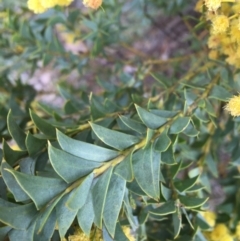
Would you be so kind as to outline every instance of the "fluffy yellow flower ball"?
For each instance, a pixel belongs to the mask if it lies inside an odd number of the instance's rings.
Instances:
[[[102,5],[102,0],[83,0],[83,4],[87,7],[89,7],[96,10],[97,9]]]
[[[213,241],[233,241],[233,237],[229,234],[229,231],[227,227],[225,226],[227,225],[221,224],[217,224],[214,229],[211,233],[210,235],[210,239]]]
[[[240,222],[239,222],[236,228],[236,230],[235,235],[238,240],[240,240]]]
[[[230,99],[228,103],[225,107],[226,110],[229,111],[232,116],[240,116],[240,95],[236,96],[235,96]]]
[[[40,0],[28,0],[28,8],[34,12],[35,14],[39,14],[45,12],[47,10],[42,4]]]
[[[229,26],[229,21],[228,17],[227,17],[224,15],[216,15],[212,20],[212,33],[214,34],[225,33]]]
[[[66,6],[70,5],[73,1],[74,0],[57,0],[57,5],[62,6]]]
[[[42,6],[47,9],[48,8],[52,8],[53,7],[57,4],[57,0],[40,0]]]
[[[216,11],[221,5],[221,0],[205,0],[205,4],[209,11]]]
[[[214,227],[215,225],[216,215],[215,213],[210,211],[205,211],[207,212],[203,212],[201,213],[202,215],[205,219],[209,226]]]

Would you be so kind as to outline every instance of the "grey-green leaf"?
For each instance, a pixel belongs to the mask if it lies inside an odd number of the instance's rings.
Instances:
[[[208,198],[198,198],[194,197],[184,196],[179,195],[179,199],[182,205],[186,208],[196,208],[201,206],[205,203],[207,202]]]
[[[115,151],[105,148],[91,144],[73,139],[65,135],[61,132],[57,130],[57,138],[60,145],[62,149],[71,154],[85,159],[97,162],[102,162],[110,160],[118,156],[120,154],[116,151]]]
[[[199,134],[199,130],[198,132],[195,127],[190,123],[189,124],[185,130],[184,129],[183,133],[188,136],[193,137],[197,136]]]
[[[63,191],[60,195],[55,198],[53,202],[50,203],[43,211],[38,214],[38,217],[36,231],[37,235],[41,233],[43,233],[43,235],[46,231],[46,235],[48,235],[50,231],[47,226],[46,226],[49,221],[49,219],[56,222],[56,218],[57,218],[55,213],[54,215],[53,212],[55,212],[55,207],[61,199],[65,194]],[[56,217],[55,220],[54,217]]]
[[[11,230],[9,234],[9,238],[11,241],[15,241],[24,240],[33,241],[34,239],[34,231],[36,224],[34,221],[26,230],[19,230],[15,229]]]
[[[111,130],[109,129],[93,123],[90,123],[92,128],[94,132],[98,137],[101,141],[110,146],[118,150],[123,150],[139,142],[140,140],[140,138],[113,130]]]
[[[67,207],[73,210],[79,210],[85,203],[89,193],[94,177],[94,174],[92,173],[88,175],[79,186],[72,191],[70,195],[68,201],[67,199],[66,205]]]
[[[161,153],[161,161],[166,164],[168,165],[172,165],[176,164],[175,158],[173,154],[173,150],[172,145],[167,149],[167,151]]]
[[[109,187],[107,193],[105,207],[104,205],[103,218],[104,222],[107,229],[111,236],[114,237],[115,230],[118,217],[122,204],[125,191],[126,183],[126,181],[122,178],[114,174],[113,173],[110,180]]]
[[[16,151],[11,149],[5,140],[3,140],[3,154],[5,155],[3,155],[8,164],[10,164],[12,166],[21,158],[27,155],[27,151]]]
[[[180,117],[176,119],[172,124],[170,128],[170,134],[179,134],[179,133],[184,131],[187,127],[191,119],[190,117]]]
[[[87,198],[86,202],[82,208],[78,211],[77,216],[78,222],[81,228],[85,234],[89,236],[91,231],[91,229],[94,219],[94,211],[92,197],[92,193],[90,192]]]
[[[8,233],[11,229],[11,227],[9,226],[3,226],[5,227],[1,227],[0,230],[0,240],[5,240],[6,237]]]
[[[133,180],[133,176],[132,159],[132,154],[129,155],[115,167],[114,172],[116,174],[120,176],[126,180],[126,181],[131,182]]]
[[[157,215],[167,215],[173,213],[177,212],[176,211],[176,206],[174,201],[171,200],[164,203],[159,207],[157,208],[151,208],[150,207],[149,212],[154,214]]]
[[[150,128],[151,129],[156,129],[158,128],[167,122],[167,119],[156,115],[142,108],[137,105],[135,105],[137,111],[140,118],[146,126]]]
[[[121,121],[127,126],[131,129],[139,133],[140,134],[142,134],[146,132],[146,127],[141,123],[129,118],[125,116],[120,116]]]
[[[160,153],[155,151],[154,150],[152,145],[147,146],[144,150],[140,150],[137,152],[133,154],[133,170],[135,178],[139,185],[146,194],[151,197],[155,199],[158,199],[160,194],[159,187],[159,183],[160,161]]]
[[[46,140],[36,138],[36,137],[29,132],[28,132],[25,142],[27,150],[28,150],[30,156],[32,156],[38,153],[39,152],[46,146],[47,142]]]
[[[64,151],[58,149],[49,144],[49,149],[48,149],[50,161],[54,169],[58,174],[61,178],[62,178],[68,183],[70,183],[88,174],[96,168],[98,168],[102,164],[98,162],[95,162],[80,158],[81,157],[74,156]]]
[[[0,203],[0,221],[5,224],[12,227],[12,228],[24,230],[25,229],[27,229],[37,212],[37,211],[33,203],[29,203],[31,204],[19,205],[14,207],[10,207],[2,206]],[[24,220],[23,222],[23,218],[24,216]]]
[[[174,231],[174,240],[179,234],[181,229],[182,223],[182,218],[180,210],[177,212],[172,214],[173,223]]]
[[[95,217],[94,221],[97,226],[97,227],[101,228],[102,226],[103,212],[106,200],[107,193],[109,186],[109,184],[113,169],[113,167],[111,167],[101,175],[92,190],[93,204],[94,209]]]
[[[28,195],[31,198],[35,204],[38,210],[40,209],[50,201],[57,195],[63,191],[67,188],[67,184],[62,180],[60,179],[35,176],[25,174],[9,169],[5,169],[8,171],[13,175],[21,187]]]
[[[177,190],[181,192],[183,192],[191,188],[197,181],[199,177],[200,176],[198,176],[191,178],[187,179],[180,181],[182,180],[178,180],[174,181],[174,185]]]
[[[171,143],[171,139],[169,138],[167,134],[168,130],[167,127],[159,136],[155,141],[154,144],[154,148],[156,151],[163,152],[167,150]]]
[[[1,173],[3,177],[4,181],[6,184],[8,188],[12,193],[14,197],[17,202],[29,200],[29,196],[24,192],[14,177],[7,171],[4,169],[8,169],[13,170],[13,168],[4,160],[3,159],[1,166]]]
[[[50,215],[48,215],[46,222],[44,226],[41,230],[42,231],[38,232],[39,228],[39,227],[41,224],[43,216],[41,215],[39,215],[39,216],[36,223],[36,227],[34,235],[34,241],[50,241],[54,231],[56,224],[57,218],[55,209],[51,211]]]
[[[232,95],[231,94],[231,93],[226,90],[226,88],[221,87],[223,86],[215,85],[212,89],[211,93],[210,94],[209,99],[211,98],[216,99],[222,101],[228,101],[229,97],[230,99]]]
[[[56,136],[56,132],[55,127],[54,127],[49,123],[45,120],[36,115],[35,113],[30,110],[30,115],[32,120],[38,129],[44,134],[48,137],[53,138],[57,137]]]
[[[179,112],[175,111],[163,110],[157,109],[150,109],[150,112],[158,116],[165,118],[172,118]]]
[[[61,238],[65,238],[64,237],[67,231],[71,225],[74,219],[77,214],[78,210],[74,210],[70,209],[66,206],[66,201],[68,200],[70,193],[66,195],[59,201],[59,202],[56,207],[57,222],[60,235]]]
[[[162,196],[163,196],[165,200],[170,200],[172,194],[172,190],[166,187],[161,183],[161,190]]]
[[[15,121],[11,111],[10,109],[7,118],[7,123],[9,132],[12,137],[16,142],[18,146],[19,146],[21,150],[26,150],[25,141],[26,135],[23,130],[19,127]]]

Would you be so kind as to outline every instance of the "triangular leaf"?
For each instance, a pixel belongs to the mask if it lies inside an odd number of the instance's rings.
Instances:
[[[55,196],[63,191],[67,188],[67,184],[62,180],[60,179],[35,176],[25,174],[9,169],[5,169],[8,171],[13,175],[21,187],[28,195],[33,201],[35,204],[38,210],[40,209],[55,197]]]
[[[150,207],[149,212],[154,214],[157,215],[167,215],[173,213],[177,212],[176,211],[176,207],[175,202],[171,200],[172,201],[169,201],[161,205],[160,207],[156,208],[151,208]]]
[[[110,160],[118,156],[119,154],[118,152],[105,148],[91,144],[73,139],[65,135],[61,132],[57,130],[57,138],[60,145],[62,149],[71,154],[85,159],[97,162],[102,162]]]
[[[10,109],[7,118],[7,123],[9,132],[12,137],[16,142],[18,146],[19,146],[21,150],[26,150],[25,141],[26,135],[23,130],[19,127],[15,121],[11,111]]]
[[[84,205],[78,212],[77,217],[79,225],[85,234],[89,236],[91,231],[91,229],[94,219],[94,211],[92,197],[92,193],[90,192]]]
[[[182,162],[181,160],[180,162],[174,165],[170,166],[171,178],[174,179],[177,175],[181,168]]]
[[[94,221],[96,225],[100,228],[102,227],[102,224],[103,212],[106,200],[107,193],[109,186],[109,184],[113,169],[113,167],[111,167],[101,175],[92,190],[93,204],[95,216],[95,220]]]
[[[11,241],[15,241],[24,240],[33,241],[34,235],[34,231],[36,223],[34,222],[25,230],[19,230],[15,229],[11,230],[9,234],[9,238]]]
[[[230,92],[226,90],[227,89],[223,87],[218,85],[214,85],[211,92],[209,96],[209,100],[211,98],[216,99],[222,101],[228,101],[232,96]]]
[[[79,210],[73,210],[69,209],[66,205],[66,201],[68,200],[70,194],[67,194],[60,200],[56,207],[57,222],[59,230],[60,236],[62,238],[64,237],[67,231],[71,225],[78,211]]]
[[[66,206],[71,209],[73,210],[77,210],[81,208],[85,203],[87,198],[94,178],[94,174],[92,173],[88,175],[78,187],[73,190],[69,196],[69,198],[66,203]]]
[[[12,228],[8,226],[3,226],[5,227],[1,227],[0,230],[0,240],[6,240],[6,237],[8,233]]]
[[[159,116],[147,111],[144,109],[136,105],[135,106],[137,111],[140,118],[147,127],[151,129],[156,129],[158,128],[167,122],[167,119]]]
[[[29,203],[31,204],[19,205],[14,207],[10,207],[2,206],[0,203],[0,221],[3,223],[16,229],[23,229],[21,230],[27,229],[37,212],[37,211],[33,203]],[[23,218],[24,216],[24,220],[23,222]]]
[[[175,165],[176,163],[173,153],[173,151],[172,144],[167,150],[167,151],[161,153],[161,161],[166,164],[169,165]]]
[[[93,120],[95,120],[105,116],[107,111],[105,110],[104,106],[102,106],[96,98],[98,97],[93,96],[91,92],[89,100],[90,104],[91,115]]]
[[[62,178],[68,183],[70,183],[88,174],[96,168],[100,166],[101,164],[102,163],[86,160],[72,155],[66,152],[53,147],[50,143],[49,145],[49,149],[48,149],[50,161],[54,169],[58,174],[61,178]]]
[[[53,218],[52,216],[56,217],[56,213],[55,215],[52,213],[55,212],[55,207],[61,199],[65,194],[65,191],[58,196],[58,197],[54,199],[54,201],[49,204],[43,211],[38,214],[37,224],[36,231],[36,235],[40,235],[42,233],[47,232],[46,235],[50,232],[48,229],[48,227],[46,226],[49,221],[49,219]],[[55,222],[56,222],[56,218],[55,218]]]
[[[167,134],[168,130],[169,129],[164,129],[164,130],[155,141],[154,146],[154,148],[156,151],[163,152],[167,150],[171,143],[171,139],[169,138]]]
[[[147,196],[147,195],[142,189],[139,185],[137,181],[135,180],[137,179],[133,179],[133,181],[127,183],[127,187],[129,190],[130,191],[133,193],[134,193],[140,196]]]
[[[172,118],[179,112],[175,111],[163,110],[157,109],[150,109],[150,112],[158,116],[165,118]]]
[[[198,198],[194,197],[184,196],[179,195],[179,199],[181,204],[186,208],[196,208],[201,206],[205,203],[207,202],[208,198]]]
[[[133,229],[137,229],[138,227],[138,222],[134,216],[133,215],[133,210],[130,204],[128,194],[129,194],[127,188],[124,196],[124,205],[125,213],[131,226]]]
[[[120,177],[114,174],[112,174],[110,181],[108,190],[106,198],[106,202],[104,208],[103,215],[103,219],[106,227],[111,236],[114,237],[115,229],[119,213],[121,208],[126,186],[126,181]]]
[[[187,127],[191,119],[192,118],[186,117],[180,117],[176,119],[172,124],[170,128],[170,134],[179,134],[179,133],[184,131]]]
[[[161,183],[161,193],[164,198],[167,202],[168,199],[169,201],[172,195],[172,190],[166,187]]]
[[[193,186],[194,186],[194,185],[197,181],[199,177],[200,176],[198,176],[188,179],[186,179],[182,181],[178,180],[174,181],[174,185],[177,190],[178,188],[178,191],[183,192],[186,190],[187,190]]]
[[[30,156],[32,156],[36,154],[42,150],[46,145],[47,144],[46,140],[39,139],[37,138],[29,132],[28,132],[25,143]]]
[[[174,240],[179,234],[181,229],[182,223],[182,218],[180,210],[178,210],[178,212],[172,214],[173,223],[174,231]]]
[[[121,121],[127,126],[131,129],[139,133],[140,134],[142,134],[146,132],[146,127],[141,123],[129,118],[125,116],[120,116]]]
[[[159,183],[160,161],[160,153],[153,150],[153,149],[152,145],[147,146],[144,150],[140,150],[137,152],[133,154],[133,169],[135,178],[137,181],[139,185],[146,194],[155,199],[159,198]]]
[[[8,188],[12,193],[14,197],[17,202],[22,201],[24,201],[29,200],[29,196],[24,192],[14,177],[7,171],[5,169],[13,170],[13,168],[4,160],[3,159],[1,166],[1,173],[6,184]]]
[[[108,129],[99,125],[92,123],[90,123],[92,128],[94,132],[98,137],[101,141],[110,146],[117,149],[118,150],[123,150],[139,142],[141,140],[138,137],[126,134],[113,130]]]
[[[56,136],[56,132],[55,127],[54,127],[49,123],[35,114],[35,113],[30,110],[30,115],[32,120],[38,129],[44,134],[48,137],[53,138],[57,137]]]
[[[200,131],[196,131],[198,130],[191,124],[193,123],[189,123],[189,124],[185,130],[183,132],[184,134],[190,137],[193,137],[198,136],[199,132]]]
[[[129,182],[133,180],[134,176],[133,178],[132,161],[132,154],[129,155],[115,167],[114,172],[116,174],[120,176],[125,179],[125,180]]]
[[[54,211],[53,209],[51,213],[48,217],[44,226],[41,230],[41,232],[38,232],[40,226],[42,221],[42,217],[44,216],[39,216],[36,222],[36,227],[34,235],[34,241],[50,241],[54,231],[56,224],[57,218],[55,209]]]
[[[3,140],[3,153],[4,158],[7,162],[9,164],[12,166],[21,158],[27,155],[27,151],[17,151],[13,150],[10,148],[5,140]]]

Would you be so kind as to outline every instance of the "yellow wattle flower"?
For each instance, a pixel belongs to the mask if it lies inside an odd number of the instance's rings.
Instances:
[[[240,95],[236,96],[235,96],[230,99],[228,103],[224,108],[228,111],[229,111],[231,115],[235,117],[236,116],[240,116]]]
[[[216,11],[221,5],[221,0],[205,0],[205,4],[209,11]]]
[[[210,234],[210,240],[213,241],[233,241],[233,237],[229,234],[229,231],[226,225],[224,224],[217,224],[214,229]]]
[[[57,3],[59,1],[57,0],[40,0],[42,6],[47,9],[50,8],[54,7]]]
[[[223,15],[216,15],[212,20],[212,33],[214,34],[225,33],[227,30],[229,26],[229,20],[227,16]]]
[[[83,4],[87,7],[89,7],[96,10],[97,9],[102,5],[102,0],[83,0]]]
[[[57,0],[57,5],[62,6],[68,6],[74,1],[72,0]]]
[[[28,0],[28,8],[34,12],[35,14],[39,14],[45,12],[47,9],[44,7],[43,6],[40,0]]]

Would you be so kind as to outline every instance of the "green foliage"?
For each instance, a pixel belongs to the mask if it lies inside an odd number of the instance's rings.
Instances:
[[[165,61],[171,64],[165,72],[165,62],[160,59],[147,59],[133,49],[135,55],[127,60],[111,54],[113,50],[119,51],[128,42],[131,47],[135,37],[140,38],[151,22],[144,8],[145,4],[152,8],[163,8],[169,15],[184,10],[185,5],[184,1],[135,1],[129,2],[106,0],[103,5],[104,11],[86,12],[70,7],[67,12],[59,8],[53,9],[39,16],[31,16],[25,6],[0,3],[1,10],[7,15],[0,23],[0,46],[2,50],[0,57],[0,131],[2,142],[0,154],[0,239],[13,241],[22,240],[37,241],[58,240],[71,237],[79,229],[93,240],[115,241],[140,240],[194,240],[206,240],[203,232],[210,229],[208,223],[201,215],[201,211],[209,208],[209,197],[214,188],[210,183],[217,178],[227,197],[217,208],[221,213],[219,220],[226,223],[231,220],[233,231],[240,220],[238,212],[239,206],[238,184],[239,150],[239,118],[233,119],[224,112],[223,105],[240,86],[233,76],[239,74],[221,62],[208,60],[192,28],[192,44],[198,46],[199,52],[193,52],[187,60],[180,57],[179,63]],[[38,94],[31,85],[24,84],[22,74],[27,72],[28,78],[32,77],[39,65],[59,69],[60,77],[56,95],[61,96],[62,108],[37,100]],[[87,46],[89,51],[84,53],[73,53],[67,50],[58,35],[65,31],[71,33],[79,30],[75,40],[80,40]],[[94,86],[99,88],[98,94],[90,93],[85,86],[76,84],[74,87],[66,83],[67,76],[75,69],[82,78],[90,73],[94,76]],[[147,23],[138,31],[133,27],[139,20]],[[232,164],[220,170],[225,161],[220,159],[226,156]],[[128,64],[135,67],[134,72],[126,73],[125,68]],[[126,226],[130,227],[132,237],[123,230]],[[137,31],[133,38],[128,35],[128,31]],[[99,59],[107,62],[104,69]],[[64,30],[56,30],[59,23]],[[101,237],[96,236],[100,229]],[[134,19],[132,25],[128,22]],[[155,17],[155,11],[151,17]],[[152,84],[146,84],[150,80]]]

